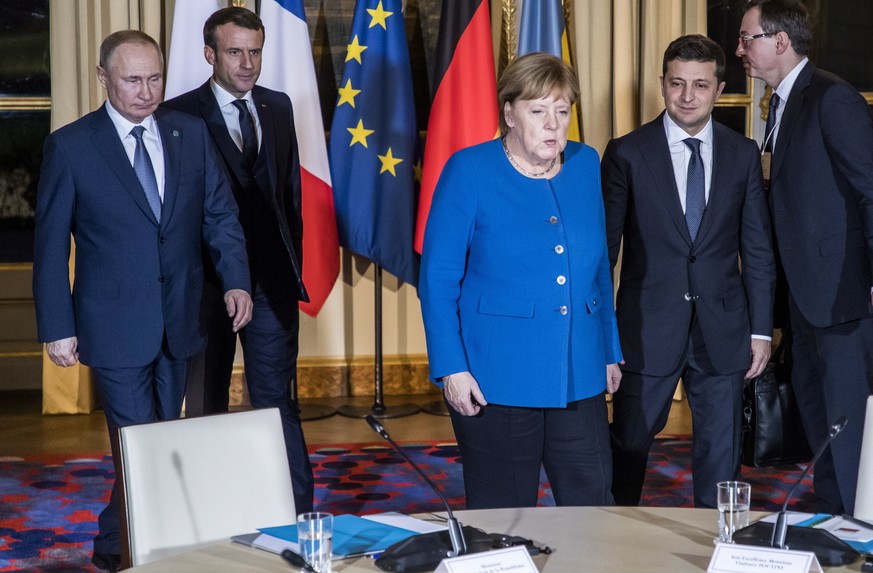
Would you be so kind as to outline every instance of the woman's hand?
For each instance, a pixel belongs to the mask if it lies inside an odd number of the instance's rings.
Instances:
[[[455,410],[462,415],[467,416],[472,416],[477,414],[487,403],[481,391],[477,382],[470,372],[466,371],[442,377],[445,398]]]
[[[607,391],[610,394],[614,394],[619,388],[622,375],[621,369],[617,363],[606,365]]]

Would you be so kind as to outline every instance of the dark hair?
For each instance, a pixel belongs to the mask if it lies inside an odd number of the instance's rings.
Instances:
[[[121,30],[113,33],[106,37],[101,44],[99,54],[99,66],[105,70],[107,69],[115,50],[120,46],[124,44],[149,45],[154,47],[159,57],[161,69],[163,69],[164,63],[163,55],[159,45],[150,35],[138,30]]]
[[[679,37],[671,42],[664,53],[662,67],[662,75],[666,76],[669,62],[676,60],[683,61],[716,62],[716,78],[719,83],[724,81],[726,60],[724,52],[718,43],[708,37],[697,34],[692,34]]]
[[[770,34],[781,32],[787,34],[791,41],[791,46],[796,54],[803,56],[808,54],[811,41],[811,32],[808,12],[805,6],[798,0],[749,0],[744,7],[744,13],[756,7],[760,9],[760,22],[763,32]]]
[[[513,103],[518,100],[529,100],[548,96],[557,92],[566,97],[571,104],[575,103],[580,93],[577,76],[573,68],[555,56],[544,52],[532,52],[516,59],[506,67],[497,85],[497,91],[499,107],[499,122],[501,134],[505,135],[509,130],[504,114],[505,103]]]
[[[203,30],[204,44],[217,51],[217,44],[215,38],[215,32],[218,27],[230,23],[250,30],[261,31],[263,35],[265,30],[261,19],[255,13],[248,9],[240,7],[234,7],[232,6],[215,11],[205,22]]]

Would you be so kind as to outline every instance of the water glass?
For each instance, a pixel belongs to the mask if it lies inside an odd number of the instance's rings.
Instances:
[[[331,573],[331,560],[333,525],[333,517],[330,513],[322,512],[312,512],[299,515],[297,520],[298,540],[301,555],[312,567],[318,573]]]
[[[718,542],[731,543],[734,532],[748,525],[751,494],[751,487],[749,483],[736,481],[726,481],[717,483],[718,530],[719,528]]]

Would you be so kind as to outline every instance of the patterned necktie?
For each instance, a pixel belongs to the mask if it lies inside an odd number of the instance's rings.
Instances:
[[[252,169],[256,161],[258,149],[257,135],[253,118],[249,111],[245,100],[241,99],[237,99],[232,102],[239,112],[239,121],[243,142],[243,156],[248,168]]]
[[[705,208],[705,178],[703,162],[700,152],[701,140],[694,138],[688,138],[683,141],[690,148],[691,156],[687,171],[686,194],[686,208],[685,217],[692,243],[696,240],[697,235]]]
[[[134,170],[144,192],[149,205],[159,224],[161,220],[161,210],[162,204],[159,192],[153,165],[143,140],[143,134],[145,129],[142,125],[137,125],[132,129],[130,133],[136,140],[136,146],[134,156]]]
[[[773,153],[774,148],[774,132],[776,125],[777,110],[781,102],[780,98],[776,92],[773,92],[769,102],[769,107],[767,120],[765,130],[765,138],[764,151]]]

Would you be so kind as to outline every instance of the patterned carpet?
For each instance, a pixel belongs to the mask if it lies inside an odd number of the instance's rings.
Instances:
[[[87,455],[0,459],[0,572],[91,572],[90,557],[97,516],[107,501],[114,470],[109,455]],[[371,446],[357,444],[347,446],[313,447],[311,457],[316,478],[315,508],[334,513],[366,514],[387,511],[407,512],[438,511],[442,508],[439,500],[399,456],[383,445]],[[651,456],[642,505],[691,507],[690,442],[683,439],[657,440]],[[457,445],[453,444],[423,443],[404,445],[409,454],[442,490],[454,508],[463,509],[463,490]],[[797,467],[778,470],[743,468],[744,479],[752,483],[753,510],[775,510],[784,500],[786,484],[795,481],[801,472]],[[811,481],[806,479],[795,507],[802,507],[811,500]],[[540,505],[555,505],[545,479],[540,488]]]

